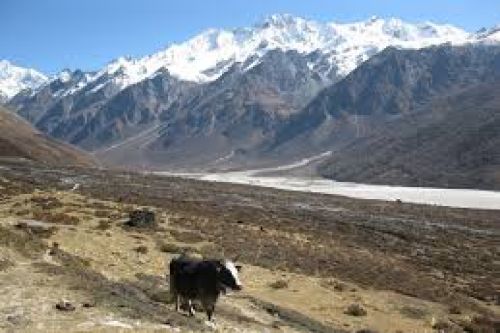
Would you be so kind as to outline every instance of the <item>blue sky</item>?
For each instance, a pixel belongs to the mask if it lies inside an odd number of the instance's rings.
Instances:
[[[366,19],[373,15],[384,17],[398,17],[413,22],[429,20],[441,23],[450,23],[472,31],[500,23],[500,0],[422,0],[418,1],[398,0],[350,0],[346,1],[322,0],[184,0],[177,1],[160,0],[0,0],[0,59],[7,59],[19,65],[32,67],[51,74],[65,68],[92,70],[121,55],[142,56],[158,50],[173,42],[182,41],[209,27],[229,28],[250,25],[273,13],[288,13],[316,20],[346,22]]]

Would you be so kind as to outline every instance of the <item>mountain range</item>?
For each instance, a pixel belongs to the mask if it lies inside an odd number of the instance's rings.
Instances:
[[[187,41],[143,58],[118,58],[97,71],[65,70],[50,78],[33,70],[20,69],[4,61],[7,70],[0,69],[0,89],[5,104],[47,134],[90,151],[106,165],[165,170],[222,170],[280,165],[330,150],[334,153],[317,168],[318,174],[335,179],[427,185],[498,188],[496,134],[489,126],[497,127],[494,91],[498,85],[500,62],[500,26],[469,33],[456,27],[428,22],[413,24],[397,19],[372,18],[366,21],[346,24],[316,22],[288,15],[274,15],[251,27],[228,30],[210,29]],[[468,126],[477,130],[490,128],[482,152],[463,150],[467,145],[463,140],[475,140],[478,136],[466,131]],[[447,160],[439,142],[446,139],[456,143],[456,152]],[[452,135],[451,126],[466,132],[464,136]],[[475,175],[471,181],[464,180],[470,173]],[[473,95],[489,96],[487,101]],[[418,142],[425,143],[427,148],[422,150]]]

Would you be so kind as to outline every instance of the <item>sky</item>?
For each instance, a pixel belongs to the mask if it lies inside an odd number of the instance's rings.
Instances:
[[[126,55],[135,57],[147,55],[162,49],[175,42],[181,42],[209,28],[232,28],[252,25],[275,13],[287,13],[319,21],[349,22],[365,20],[373,16],[386,17],[397,17],[410,22],[416,22],[429,20],[438,23],[449,23],[471,31],[500,24],[500,0],[421,0],[417,1],[401,0],[350,0],[346,1],[324,0],[117,0],[0,0],[0,59],[6,59],[20,66],[31,67],[48,74],[54,74],[64,68],[90,70],[95,70],[117,57]]]

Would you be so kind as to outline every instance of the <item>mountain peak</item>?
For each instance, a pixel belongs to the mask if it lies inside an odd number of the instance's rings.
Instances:
[[[289,26],[297,25],[298,23],[302,23],[308,21],[304,19],[303,18],[286,13],[283,14],[275,14],[268,16],[264,19],[263,23],[258,25],[264,27],[264,28],[272,26],[283,28]]]
[[[475,38],[481,41],[500,42],[500,24],[498,24],[490,28],[486,28],[484,27],[480,29],[474,34]]]
[[[94,89],[100,89],[111,83],[114,87],[111,91],[117,91],[152,76],[159,70],[163,68],[178,79],[200,83],[213,81],[217,79],[236,63],[244,63],[251,59],[254,65],[259,63],[261,58],[270,50],[296,51],[301,54],[318,53],[324,55],[327,68],[335,68],[339,77],[346,75],[374,54],[389,46],[404,48],[419,48],[451,42],[456,44],[466,42],[470,35],[461,29],[448,25],[442,25],[429,22],[417,23],[409,23],[397,18],[382,18],[374,16],[364,21],[349,23],[319,22],[288,14],[276,14],[266,17],[262,22],[251,27],[244,27],[232,29],[208,29],[185,42],[173,44],[161,51],[141,58],[131,58],[121,57],[109,63],[99,71],[88,75],[88,83],[99,82]]]
[[[0,60],[0,99],[8,99],[12,97],[22,90],[27,89],[36,89],[44,83],[48,81],[48,78],[43,74],[33,69],[20,67],[13,64],[7,60]]]

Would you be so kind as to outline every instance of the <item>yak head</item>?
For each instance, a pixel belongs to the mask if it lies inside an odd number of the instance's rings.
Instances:
[[[217,269],[218,274],[218,281],[224,291],[228,289],[234,290],[238,291],[242,289],[242,285],[239,279],[239,272],[242,266],[235,265],[233,261],[228,260],[224,260],[219,262]]]

